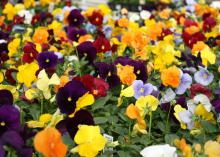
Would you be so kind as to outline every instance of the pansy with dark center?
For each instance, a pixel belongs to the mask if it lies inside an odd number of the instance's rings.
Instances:
[[[36,45],[34,43],[28,42],[27,42],[24,47],[23,49],[24,53],[22,59],[23,62],[30,63],[36,59],[37,59],[38,53],[36,49]]]
[[[12,93],[8,90],[2,89],[4,90],[0,90],[0,106],[5,105],[12,105],[13,103],[13,97]]]
[[[65,124],[66,122],[66,128],[71,138],[74,139],[75,135],[76,134],[78,130],[78,126],[81,125],[93,125],[95,124],[92,116],[88,111],[84,110],[80,109],[82,110],[77,111],[73,118],[67,118]]]
[[[113,88],[119,85],[120,84],[120,80],[117,75],[116,72],[117,74],[116,70],[117,72],[116,66],[114,64],[110,64],[103,62],[96,62],[95,65],[97,73],[98,76],[107,81],[111,89],[112,88]]]
[[[82,82],[74,80],[73,80],[69,82],[64,86],[65,87],[60,88],[56,96],[56,100],[59,108],[62,113],[71,114],[75,111],[76,107],[76,101],[82,96],[89,91],[85,87]]]
[[[10,130],[15,130],[19,129],[20,125],[20,113],[17,108],[11,105],[4,105],[0,107],[0,134],[2,135],[5,131]]]
[[[95,41],[94,40],[93,44],[95,47],[97,51],[97,53],[104,53],[111,50],[111,46],[110,41],[104,36],[106,35],[99,35]]]
[[[73,27],[68,27],[67,30],[67,34],[69,39],[73,41],[78,41],[78,40],[80,37],[81,36],[88,34],[87,33],[85,29],[81,29]]]
[[[84,21],[84,17],[83,16],[78,9],[73,9],[69,14],[67,18],[68,20],[69,25],[72,26],[76,27],[81,25]]]
[[[79,57],[84,57],[84,55],[89,62],[90,63],[92,63],[96,58],[96,53],[97,53],[96,49],[93,45],[92,42],[88,41],[86,41],[82,43],[77,46],[77,51],[79,55]]]
[[[38,55],[37,59],[38,63],[40,67],[40,68],[44,69],[55,68],[58,62],[58,58],[57,55],[56,55],[52,52],[42,52]]]

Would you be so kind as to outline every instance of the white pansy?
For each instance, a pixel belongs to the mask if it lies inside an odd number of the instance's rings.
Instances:
[[[144,157],[178,157],[176,152],[176,148],[171,146],[167,144],[163,145],[153,145],[145,148],[139,153]]]
[[[7,41],[3,39],[0,39],[0,44],[5,43],[7,43]]]
[[[197,94],[199,95],[196,95],[193,99],[195,103],[200,103],[204,105],[205,109],[209,112],[211,111],[211,108],[212,106],[209,99],[206,95],[202,94]]]
[[[26,10],[22,10],[18,12],[18,14],[20,17],[24,17],[25,18],[24,21],[25,24],[31,24],[32,19],[33,15],[30,11]]]
[[[220,1],[212,1],[211,6],[215,8],[220,9]]]
[[[176,95],[176,93],[170,88],[168,88],[163,96],[160,101],[160,103],[166,103],[170,102],[175,99]]]
[[[129,19],[131,22],[139,21],[140,20],[140,16],[138,14],[134,13],[135,14],[131,14],[131,17],[130,15]]]
[[[151,14],[149,11],[144,10],[140,12],[140,15],[141,19],[146,20],[150,18]]]

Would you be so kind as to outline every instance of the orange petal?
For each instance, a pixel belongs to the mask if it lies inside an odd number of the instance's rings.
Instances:
[[[131,119],[136,119],[140,117],[139,110],[134,104],[130,104],[127,108],[126,111],[126,115]]]

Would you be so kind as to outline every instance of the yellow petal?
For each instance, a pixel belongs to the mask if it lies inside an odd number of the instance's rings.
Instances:
[[[27,124],[29,128],[43,128],[45,124],[44,122],[35,121],[31,120],[33,121],[28,121]]]
[[[49,122],[52,118],[52,115],[50,114],[42,114],[39,119],[39,121],[45,123]]]
[[[50,79],[49,81],[49,85],[59,85],[60,84],[60,80],[56,73],[54,73]]]
[[[0,72],[0,83],[2,83],[4,79],[4,76],[2,72]]]
[[[176,105],[174,108],[174,112],[175,111],[174,115],[179,122],[181,123],[181,127],[182,129],[186,129],[186,124],[182,122],[179,116],[179,113],[186,110],[186,109],[181,107],[180,105]]]
[[[30,100],[31,100],[37,97],[38,93],[38,90],[36,89],[31,88],[33,89],[28,89],[25,93],[25,97]]]
[[[87,93],[85,94],[77,100],[76,105],[76,110],[78,110],[82,108],[93,104],[95,100],[94,101],[94,96],[91,94]]]
[[[134,91],[133,86],[130,86],[126,88],[121,91],[121,96],[130,97],[132,97],[134,95]]]

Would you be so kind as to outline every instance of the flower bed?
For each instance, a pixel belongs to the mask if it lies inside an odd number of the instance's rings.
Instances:
[[[90,157],[99,156],[104,157],[108,156],[131,157],[135,156],[152,157],[220,157],[220,62],[219,3],[214,1],[212,5],[203,1],[196,2],[193,0],[184,2],[161,0],[159,5],[150,12],[145,10],[131,14],[125,8],[113,12],[108,6],[103,5],[85,10],[75,6],[68,0],[64,1],[54,0],[41,0],[37,3],[33,0],[24,0],[15,4],[1,0],[0,22],[0,157],[8,156],[35,157],[42,156],[49,157],[80,156]]]

